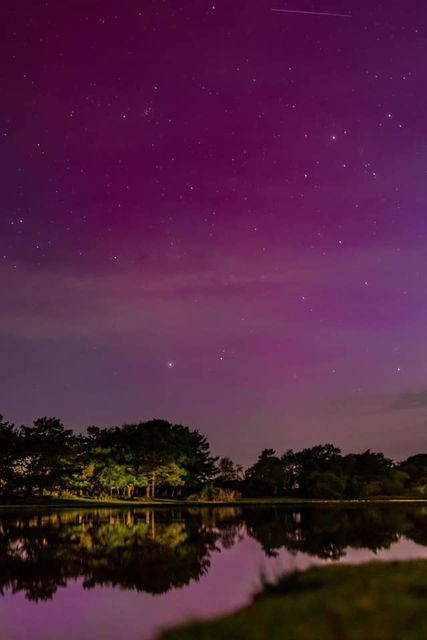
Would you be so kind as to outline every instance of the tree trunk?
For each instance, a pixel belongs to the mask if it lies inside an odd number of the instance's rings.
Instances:
[[[153,499],[155,499],[155,485],[156,473],[154,470],[152,473],[152,481],[151,494]]]

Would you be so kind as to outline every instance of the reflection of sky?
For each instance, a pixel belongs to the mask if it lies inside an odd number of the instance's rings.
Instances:
[[[211,616],[238,608],[246,604],[258,586],[260,575],[264,573],[272,577],[287,570],[304,569],[314,564],[322,564],[321,560],[302,554],[294,556],[284,549],[274,560],[267,558],[258,543],[251,538],[246,538],[229,549],[213,555],[210,572],[199,580],[180,590],[173,590],[162,596],[153,596],[130,591],[101,587],[87,591],[82,589],[81,580],[69,581],[66,589],[59,589],[53,600],[39,604],[26,601],[22,594],[14,595],[8,593],[0,601],[0,640],[93,640],[97,638],[104,640],[149,640],[155,636],[159,628],[176,624],[191,618]],[[388,550],[375,554],[365,549],[349,549],[345,562],[357,563],[373,559],[388,560],[400,560],[427,557],[427,548],[403,538]]]

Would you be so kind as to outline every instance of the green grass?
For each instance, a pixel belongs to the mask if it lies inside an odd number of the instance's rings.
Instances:
[[[427,561],[411,561],[399,563],[374,562],[359,566],[332,565],[290,575],[284,578],[275,587],[269,587],[247,607],[235,613],[212,621],[191,623],[178,629],[164,632],[160,640],[423,640],[427,639]]]
[[[55,497],[45,497],[43,498],[35,498],[16,500],[6,503],[0,504],[0,510],[28,508],[34,509],[43,508],[54,508],[81,507],[85,508],[114,507],[130,507],[171,506],[179,504],[191,504],[185,501],[161,500],[133,500],[111,499],[98,499],[69,497],[65,498]]]
[[[290,497],[266,498],[245,498],[232,502],[189,501],[185,499],[158,499],[154,500],[136,499],[132,500],[116,499],[98,499],[69,497],[63,498],[57,497],[31,498],[24,498],[0,504],[0,510],[22,508],[63,508],[70,507],[99,508],[124,507],[128,508],[162,506],[185,506],[189,507],[206,506],[240,506],[299,505],[353,505],[401,503],[416,503],[420,504],[427,503],[427,499],[414,498],[408,497],[376,497],[364,499],[342,499],[338,500],[326,499],[309,499]]]

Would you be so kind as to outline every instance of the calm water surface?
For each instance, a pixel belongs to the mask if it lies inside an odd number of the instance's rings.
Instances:
[[[396,559],[427,557],[427,508],[397,506],[365,508],[272,508],[153,509],[4,513],[0,515],[0,640],[152,640],[162,628],[196,617],[206,617],[229,611],[244,605],[259,586],[262,573],[273,577],[281,572],[325,562],[358,562],[373,558]]]

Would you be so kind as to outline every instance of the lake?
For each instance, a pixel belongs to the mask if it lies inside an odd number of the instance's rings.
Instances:
[[[196,617],[208,617],[233,610],[247,603],[260,586],[262,575],[271,578],[286,571],[326,562],[359,562],[371,559],[403,559],[427,557],[427,507],[397,505],[354,507],[246,507],[70,510],[52,511],[4,511],[0,516],[0,640],[152,640],[161,629]]]

